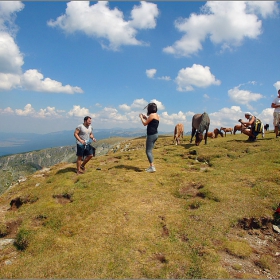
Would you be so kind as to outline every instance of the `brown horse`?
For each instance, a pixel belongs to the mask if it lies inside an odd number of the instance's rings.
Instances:
[[[224,136],[222,131],[217,128],[215,128],[213,132],[214,132],[215,136],[216,139],[220,133],[221,137],[223,137]]]
[[[231,128],[227,128],[221,127],[220,130],[223,130],[225,132],[225,136],[226,138],[226,133],[229,132],[232,134],[233,133],[233,129]]]
[[[175,145],[181,144],[180,143],[180,139],[181,137],[183,141],[184,127],[182,123],[180,123],[176,125],[174,131],[174,141]]]
[[[207,132],[207,137],[209,137],[213,139],[215,138],[215,133],[213,132]],[[205,140],[205,135],[204,138]]]
[[[207,135],[209,128],[210,124],[210,120],[209,115],[205,112],[202,114],[195,114],[192,119],[192,131],[190,143],[192,143],[192,140],[195,134],[196,137],[195,142],[196,146],[198,146],[203,139],[203,132],[206,131],[204,139],[205,139],[205,144],[207,144]]]
[[[236,132],[237,131],[241,131],[242,134],[241,125],[242,124],[239,124],[234,126],[234,131],[233,133],[235,136]]]

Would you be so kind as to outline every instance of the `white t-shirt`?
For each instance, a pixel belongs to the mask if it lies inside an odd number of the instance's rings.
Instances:
[[[87,128],[83,125],[85,124],[80,124],[80,126],[79,124],[77,128],[79,131],[79,137],[83,140],[87,141],[87,143],[90,139],[90,134],[92,133],[93,129],[91,125]],[[76,143],[80,145],[84,145],[82,143],[77,140],[76,139]]]
[[[273,101],[272,103],[277,104],[275,105],[280,105],[280,98],[276,97]],[[278,112],[279,114],[280,110],[280,107],[276,108],[274,108],[274,112]]]

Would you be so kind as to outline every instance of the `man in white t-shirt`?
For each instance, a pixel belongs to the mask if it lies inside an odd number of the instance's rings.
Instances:
[[[77,150],[77,174],[83,174],[85,170],[85,166],[88,161],[94,156],[95,156],[95,148],[90,145],[91,140],[95,142],[96,140],[94,137],[93,133],[93,129],[91,125],[91,118],[87,115],[84,119],[84,123],[77,126],[74,133],[74,137],[76,138]]]
[[[273,118],[273,122],[275,129],[276,138],[280,137],[279,136],[278,134],[279,130],[280,114],[280,88],[278,91],[278,97],[276,97],[273,101],[271,105],[271,108],[274,108]]]

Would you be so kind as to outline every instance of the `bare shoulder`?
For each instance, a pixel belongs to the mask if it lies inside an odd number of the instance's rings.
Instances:
[[[159,120],[160,118],[158,114],[156,113],[151,113],[149,117],[152,119],[154,119]]]

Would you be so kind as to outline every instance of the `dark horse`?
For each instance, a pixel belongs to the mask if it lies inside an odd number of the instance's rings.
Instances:
[[[194,135],[196,136],[195,143],[198,146],[203,139],[203,134],[204,130],[206,131],[205,134],[204,138],[205,140],[205,144],[207,144],[207,134],[209,129],[210,123],[210,119],[207,113],[205,112],[202,114],[195,114],[192,119],[192,131],[190,143],[192,143],[192,140]]]

